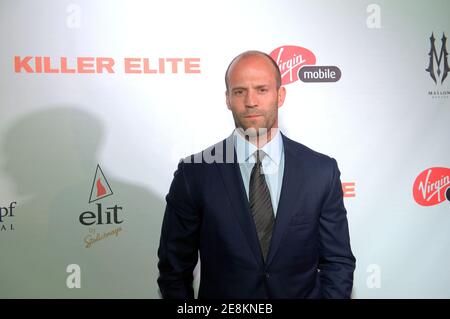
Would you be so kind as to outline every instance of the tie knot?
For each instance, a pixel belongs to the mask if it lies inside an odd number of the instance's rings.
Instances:
[[[261,163],[266,154],[265,153],[265,152],[261,150],[256,150],[254,154],[256,159],[256,165],[261,165]]]

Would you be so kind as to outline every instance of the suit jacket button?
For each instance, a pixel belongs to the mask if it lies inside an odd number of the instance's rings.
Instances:
[[[265,273],[265,276],[268,280],[270,278],[270,274],[269,273]]]

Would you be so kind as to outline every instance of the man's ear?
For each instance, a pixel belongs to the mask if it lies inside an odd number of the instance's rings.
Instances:
[[[231,110],[231,107],[229,99],[228,91],[225,92],[226,104],[228,109]]]
[[[278,90],[278,95],[277,99],[278,103],[278,107],[281,107],[284,103],[284,102],[286,95],[286,91],[285,87],[280,87]]]

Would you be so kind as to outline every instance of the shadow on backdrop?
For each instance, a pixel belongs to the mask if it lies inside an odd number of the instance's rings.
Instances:
[[[96,168],[98,151],[105,133],[101,121],[90,114],[75,107],[61,106],[52,106],[41,111],[27,114],[10,127],[1,143],[4,166],[2,170],[12,181],[17,194],[26,199],[18,201],[14,216],[15,231],[10,232],[0,243],[1,258],[0,269],[0,298],[158,298],[157,277],[157,250],[164,207],[164,201],[144,188],[129,184],[114,177],[113,173],[105,169],[106,163],[99,163],[113,194],[89,203]],[[81,288],[68,289],[66,282],[69,274],[66,269],[69,264],[78,264],[81,270]],[[90,217],[83,220],[92,225],[83,225],[80,221],[80,215],[87,211],[93,212],[83,215]],[[117,205],[115,219],[113,209]],[[124,167],[134,163],[124,163]],[[101,208],[99,220],[99,203]],[[93,238],[104,238],[97,241]]]

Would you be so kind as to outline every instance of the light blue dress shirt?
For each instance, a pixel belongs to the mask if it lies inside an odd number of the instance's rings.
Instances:
[[[272,205],[275,216],[276,216],[281,190],[284,171],[284,150],[282,138],[278,128],[275,136],[266,144],[260,149],[266,154],[262,161],[262,169],[270,192]],[[249,199],[249,187],[251,172],[256,160],[255,153],[258,149],[255,145],[247,141],[241,133],[236,128],[233,133],[234,137],[234,144],[242,178],[244,183],[247,199]]]

